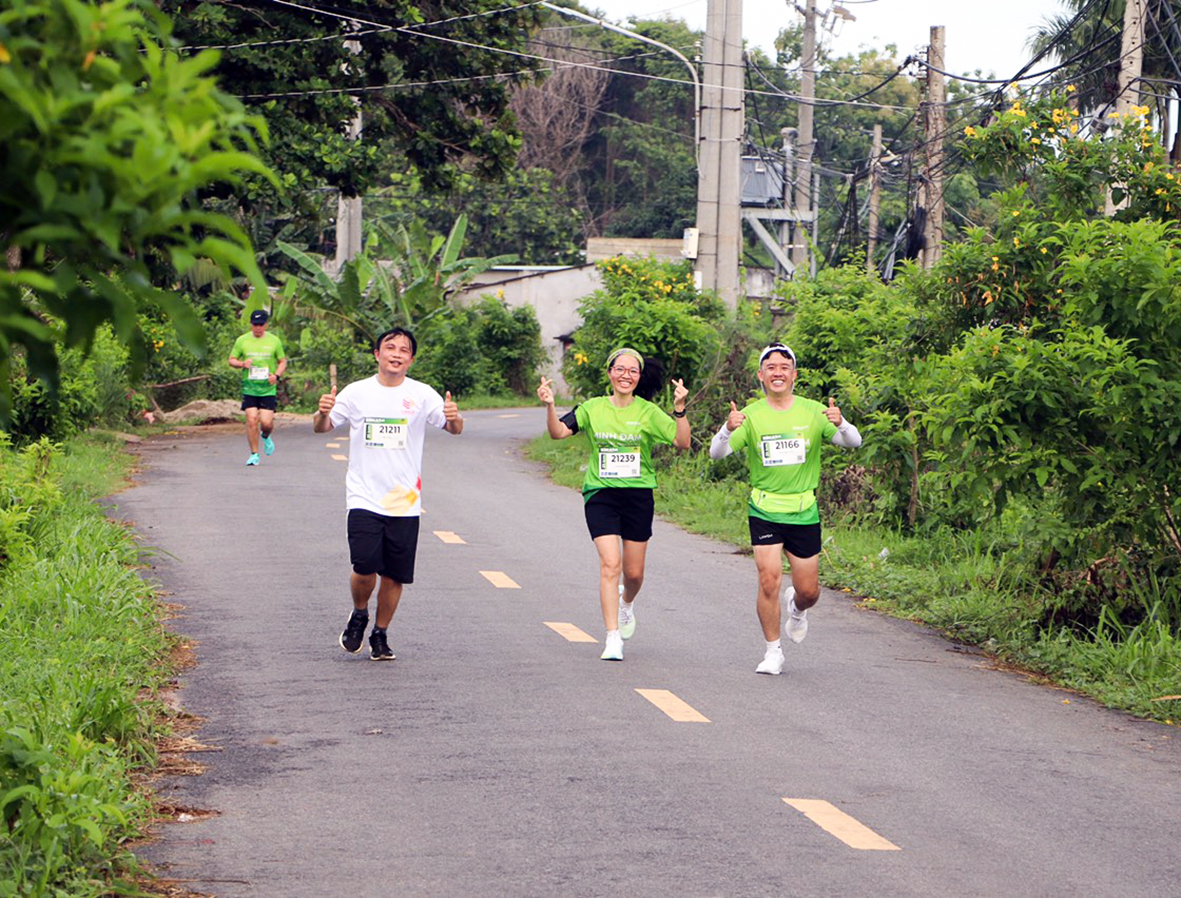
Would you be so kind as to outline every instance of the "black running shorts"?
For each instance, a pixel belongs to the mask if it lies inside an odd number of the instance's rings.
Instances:
[[[772,522],[750,515],[748,519],[752,546],[781,544],[786,552],[798,558],[810,558],[819,554],[821,549],[821,526],[819,522],[811,524],[784,524]]]
[[[651,539],[654,510],[654,494],[652,489],[614,487],[600,489],[586,499],[584,507],[586,522],[592,539],[608,535],[617,535],[626,541],[645,542]]]
[[[355,573],[363,575],[379,574],[402,584],[409,584],[413,582],[420,517],[403,517],[385,516],[363,509],[350,509],[348,513],[347,530],[352,565]]]
[[[243,395],[241,409],[256,408],[272,411],[277,409],[277,395],[264,396]]]

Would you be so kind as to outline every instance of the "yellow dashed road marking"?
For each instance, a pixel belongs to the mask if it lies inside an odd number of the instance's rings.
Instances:
[[[466,544],[465,540],[454,532],[446,531],[433,531],[436,536],[443,542],[449,544]]]
[[[514,589],[518,589],[521,587],[504,573],[497,571],[480,571],[480,574],[486,578],[491,583],[498,588]]]
[[[570,642],[587,643],[597,643],[598,640],[571,623],[545,621],[543,623]]]
[[[333,460],[342,461],[347,461],[349,456],[338,454],[332,454],[331,457]]]
[[[855,849],[893,851],[902,850],[827,801],[812,799],[793,799],[784,797],[783,801],[804,814],[811,820],[826,831]]]
[[[337,449],[342,445],[338,442],[330,442],[325,444],[326,448]]]
[[[668,690],[658,689],[643,689],[637,688],[636,691],[662,711],[673,720],[679,722],[711,722],[706,717]]]

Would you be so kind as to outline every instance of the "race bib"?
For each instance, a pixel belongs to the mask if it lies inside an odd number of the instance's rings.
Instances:
[[[761,456],[763,466],[768,467],[804,464],[806,457],[806,446],[804,438],[777,436],[764,436],[761,441]]]
[[[604,449],[599,451],[599,477],[605,479],[639,478],[641,474],[641,454],[638,448],[611,449]]]
[[[369,448],[403,450],[407,449],[408,423],[406,419],[366,418],[364,426],[364,447]]]
[[[249,367],[248,379],[253,380],[268,380],[270,375],[270,371],[268,367],[264,366],[252,366]]]

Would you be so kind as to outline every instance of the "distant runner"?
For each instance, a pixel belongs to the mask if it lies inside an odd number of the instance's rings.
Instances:
[[[612,395],[590,399],[559,418],[555,409],[552,382],[542,378],[536,394],[547,407],[547,429],[552,439],[564,439],[582,430],[587,434],[592,451],[583,486],[585,520],[600,557],[600,597],[606,636],[602,660],[623,661],[623,640],[631,638],[637,628],[633,603],[643,583],[647,543],[651,539],[656,480],[651,461],[651,449],[655,443],[669,443],[682,450],[690,447],[690,430],[685,408],[688,392],[681,380],[674,380],[673,418],[650,401],[660,389],[663,372],[654,362],[646,368],[641,354],[630,348],[619,348],[606,359]]]
[[[432,387],[406,376],[416,356],[417,342],[408,330],[394,327],[380,335],[373,346],[378,369],[376,375],[322,395],[312,423],[316,433],[326,433],[346,423],[350,429],[350,447],[346,486],[348,515],[347,532],[353,569],[349,585],[354,609],[338,642],[349,653],[359,653],[369,621],[368,602],[377,584],[376,621],[369,638],[372,661],[387,661],[396,658],[388,644],[387,630],[399,605],[404,586],[413,582],[421,506],[421,469],[426,426],[433,426],[457,435],[463,432],[463,419],[449,392],[442,398]]]
[[[819,599],[818,563],[821,546],[821,528],[815,492],[819,483],[821,439],[829,439],[834,445],[857,449],[862,437],[830,398],[828,406],[793,394],[797,373],[794,351],[782,343],[773,343],[760,352],[758,377],[766,396],[739,410],[733,401],[729,416],[711,440],[710,457],[721,460],[733,451],[745,449],[752,487],[749,503],[749,527],[758,577],[757,612],[766,642],[765,655],[755,673],[780,675],[785,661],[780,640],[781,605],[779,595],[783,572],[782,555],[787,554],[793,584],[785,592],[789,614],[785,632],[794,643],[801,643],[808,631],[807,612]]]
[[[256,466],[260,463],[259,438],[261,433],[263,450],[268,457],[274,453],[275,446],[272,436],[277,400],[277,384],[287,368],[287,361],[280,338],[266,332],[269,316],[265,310],[257,309],[250,316],[251,332],[237,337],[228,360],[229,367],[242,369],[242,409],[245,413],[247,437],[250,450],[246,466]]]

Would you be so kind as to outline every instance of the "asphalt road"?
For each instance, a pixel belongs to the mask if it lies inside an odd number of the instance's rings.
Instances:
[[[162,785],[170,801],[219,816],[165,826],[141,855],[163,875],[218,896],[602,896],[1160,896],[1181,894],[1181,745],[1170,728],[1133,719],[998,669],[919,627],[864,611],[842,593],[824,593],[803,645],[786,644],[787,667],[780,678],[754,675],[763,647],[754,611],[754,563],[728,546],[657,522],[625,662],[602,662],[596,559],[576,492],[551,485],[520,448],[545,426],[541,408],[467,413],[464,435],[428,434],[418,571],[390,631],[396,662],[378,663],[342,652],[336,641],[350,610],[343,482],[348,440],[314,434],[309,423],[285,423],[276,431],[277,453],[249,470],[243,434],[195,429],[145,443],[140,485],[115,497],[119,511],[154,549],[151,573],[185,610],[172,626],[195,642],[199,665],[183,674],[181,701],[206,720],[198,738],[222,751],[196,756],[209,770]]]

